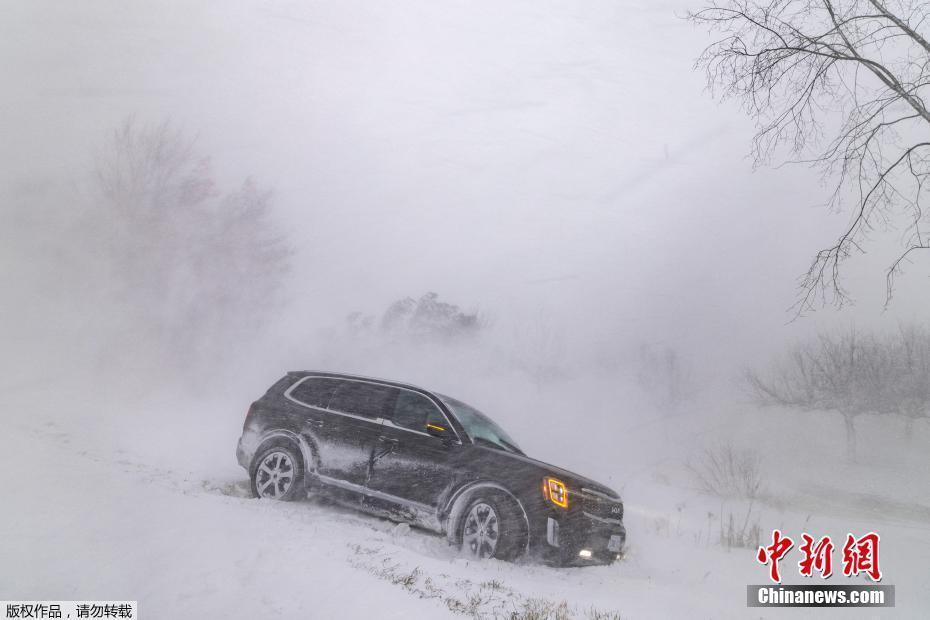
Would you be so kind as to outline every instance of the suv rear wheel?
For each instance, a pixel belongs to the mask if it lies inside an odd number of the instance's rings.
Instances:
[[[297,498],[300,490],[303,486],[303,469],[300,457],[295,452],[292,448],[283,446],[273,446],[260,453],[254,461],[251,474],[251,484],[253,493],[256,497],[276,500],[291,501]]]

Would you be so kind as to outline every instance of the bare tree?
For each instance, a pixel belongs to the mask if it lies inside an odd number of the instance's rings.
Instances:
[[[760,404],[776,405],[808,411],[833,411],[842,415],[846,432],[847,454],[854,461],[856,454],[856,419],[863,414],[895,415],[904,419],[906,435],[911,433],[914,422],[930,416],[930,332],[923,327],[907,326],[892,335],[862,334],[853,329],[833,334],[822,334],[815,339],[796,345],[783,360],[764,375],[751,371],[747,373],[748,384]]]
[[[821,335],[815,340],[796,345],[782,362],[774,367],[766,378],[751,371],[747,373],[747,381],[759,403],[765,405],[776,405],[808,411],[834,411],[842,414],[846,435],[847,456],[855,461],[856,448],[855,418],[864,412],[858,381],[863,372],[864,356],[860,335],[854,330],[837,335]]]
[[[896,411],[904,419],[904,437],[909,440],[913,436],[914,425],[917,421],[930,419],[930,330],[921,326],[910,325],[900,327],[897,335],[892,344],[892,358],[897,367],[897,380],[885,389],[892,389]]]
[[[208,160],[197,155],[194,141],[168,122],[145,126],[128,119],[115,133],[97,162],[96,177],[100,196],[95,210],[108,229],[105,237],[122,316],[129,315],[133,338],[145,337],[150,348],[193,364],[199,355],[210,356],[231,342],[241,342],[267,319],[268,312],[280,302],[281,285],[292,252],[283,235],[278,233],[271,218],[272,195],[247,179],[238,189],[224,194],[217,189]]]
[[[891,299],[895,276],[917,252],[930,248],[930,236],[922,202],[930,168],[930,112],[924,99],[930,86],[930,44],[921,33],[930,15],[930,3],[918,0],[727,0],[688,14],[689,19],[723,35],[700,55],[697,65],[706,71],[709,87],[723,98],[735,98],[758,123],[752,151],[759,165],[786,149],[789,161],[811,163],[836,184],[830,202],[838,211],[852,203],[852,219],[835,241],[817,254],[803,278],[796,310],[800,313],[830,301],[841,307],[849,298],[840,280],[841,263],[854,251],[860,250],[874,228],[903,226],[901,253],[887,266],[886,303]]]

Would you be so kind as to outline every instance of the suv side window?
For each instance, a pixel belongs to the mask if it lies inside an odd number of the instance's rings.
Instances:
[[[440,410],[430,399],[420,394],[405,390],[400,390],[393,410],[392,423],[397,426],[425,433],[427,423],[437,425],[448,429],[448,423]]]
[[[331,398],[340,384],[340,381],[336,379],[319,377],[310,377],[303,380],[296,385],[290,394],[293,399],[303,404],[314,407],[323,408],[327,407]]]
[[[336,412],[345,413],[372,419],[383,417],[386,413],[386,407],[389,401],[396,394],[396,389],[389,387],[365,382],[344,380],[339,382],[339,386],[328,405],[328,409]]]

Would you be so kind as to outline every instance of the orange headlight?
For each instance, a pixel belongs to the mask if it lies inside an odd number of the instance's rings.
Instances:
[[[560,480],[550,477],[546,477],[543,481],[543,493],[544,497],[556,505],[563,508],[567,508],[568,504],[568,493],[565,484]]]

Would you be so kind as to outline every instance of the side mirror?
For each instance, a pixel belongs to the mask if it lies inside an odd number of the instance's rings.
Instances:
[[[430,435],[442,439],[444,443],[451,443],[453,436],[451,431],[443,426],[427,423],[426,426],[426,432]]]

